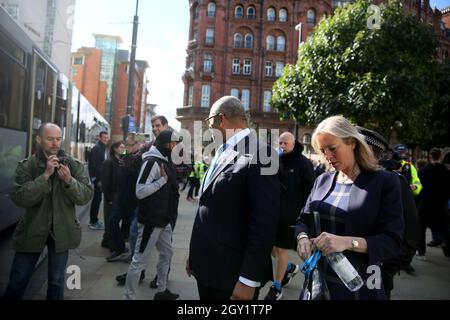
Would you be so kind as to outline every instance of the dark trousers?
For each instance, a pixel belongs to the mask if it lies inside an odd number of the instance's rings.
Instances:
[[[232,292],[222,291],[218,289],[206,286],[203,285],[198,282],[197,281],[197,286],[200,300],[230,300],[231,295],[232,297]],[[258,300],[258,299],[260,288],[256,288],[253,300]]]
[[[94,193],[90,209],[90,224],[94,224],[98,222],[98,216],[100,205],[102,199],[102,195],[101,189],[96,185],[98,184],[94,183]]]
[[[418,252],[420,255],[424,255],[426,251],[426,228],[428,227],[436,232],[439,238],[442,239],[446,246],[448,247],[450,246],[448,230],[448,225],[449,225],[446,205],[438,206],[431,206],[419,205],[419,219],[421,227],[421,234],[418,245]]]
[[[110,221],[109,225],[110,247],[111,251],[116,252],[125,252],[125,244],[124,235],[122,231],[121,224],[126,219],[133,214],[134,208],[127,208],[119,205],[117,198],[113,201],[113,205],[109,219]]]
[[[110,237],[109,233],[110,227],[110,214],[112,210],[113,205],[112,202],[107,201],[105,196],[104,198],[103,210],[104,214],[104,222],[105,228],[102,241],[102,244],[107,244],[109,247],[110,243]]]
[[[25,292],[33,273],[36,264],[39,258],[41,253],[30,253],[16,252],[11,269],[8,287],[7,288],[2,299],[9,300],[21,300]],[[54,240],[49,236],[47,241],[48,255],[48,277],[47,300],[64,300],[64,291],[65,281],[64,283],[65,270],[68,258],[68,251],[56,253]]]
[[[193,198],[193,195],[198,196],[200,185],[200,180],[197,178],[190,178],[190,187],[188,193],[187,198]]]

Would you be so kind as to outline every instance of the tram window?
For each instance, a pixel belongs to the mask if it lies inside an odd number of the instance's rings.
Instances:
[[[2,66],[0,69],[0,126],[21,130],[26,130],[28,118],[28,113],[26,110],[26,81],[25,77],[26,73],[24,68],[1,51],[0,52],[0,65]]]

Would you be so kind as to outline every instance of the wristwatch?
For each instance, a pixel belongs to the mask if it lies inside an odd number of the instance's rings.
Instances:
[[[359,242],[354,238],[352,238],[351,242],[352,246],[352,250],[353,250],[359,247]]]

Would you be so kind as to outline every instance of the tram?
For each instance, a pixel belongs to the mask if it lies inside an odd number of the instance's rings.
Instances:
[[[36,149],[35,138],[37,130],[42,123],[49,122],[54,122],[62,128],[64,142],[63,149],[68,153],[83,162],[87,160],[88,153],[95,143],[99,132],[104,131],[110,132],[110,125],[97,111],[69,80],[67,76],[61,73],[51,61],[36,45],[13,19],[0,6],[0,232],[16,223],[23,214],[23,210],[16,207],[10,198],[13,177],[18,161],[34,153]]]

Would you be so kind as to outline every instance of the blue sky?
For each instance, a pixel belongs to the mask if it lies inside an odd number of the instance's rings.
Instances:
[[[181,77],[184,70],[189,26],[189,5],[188,0],[139,0],[139,16],[140,20],[138,36],[137,59],[148,60],[150,67],[148,71],[149,81],[149,102],[158,104],[157,112],[168,116],[170,125],[178,128],[179,124],[175,119],[177,107],[181,107],[183,103],[183,85]],[[93,47],[94,43],[93,33],[120,35],[123,41],[122,49],[130,49],[132,34],[132,22],[135,10],[136,0],[77,0],[76,5],[72,52],[82,46]],[[432,7],[442,8],[450,5],[450,0],[430,0]]]
[[[149,102],[158,104],[157,112],[166,115],[169,119],[169,124],[175,127],[179,126],[178,121],[174,120],[177,107],[181,107],[183,103],[183,84],[181,77],[184,70],[189,26],[189,5],[188,0],[139,0],[139,21],[137,53],[137,59],[148,60],[150,67],[147,72],[149,79]],[[92,34],[96,33],[118,35],[123,39],[122,49],[130,49],[132,36],[132,22],[135,10],[136,0],[77,0],[76,5],[72,51],[75,51],[82,46],[93,47],[95,43]]]

